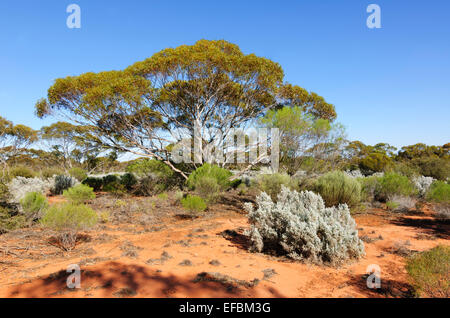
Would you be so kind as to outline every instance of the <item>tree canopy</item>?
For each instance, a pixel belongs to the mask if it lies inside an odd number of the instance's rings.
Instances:
[[[89,128],[91,133],[86,137],[91,141],[113,149],[162,160],[174,170],[186,175],[172,164],[167,146],[187,138],[199,138],[201,144],[214,142],[219,135],[224,140],[232,131],[265,114],[269,109],[287,106],[297,106],[313,116],[331,121],[336,118],[334,107],[317,94],[308,92],[304,89],[284,82],[284,73],[280,65],[268,59],[251,54],[244,54],[237,45],[222,40],[218,41],[201,40],[193,45],[184,45],[163,50],[143,61],[134,64],[124,70],[85,74],[57,79],[48,91],[47,98],[39,100],[36,105],[36,112],[39,118],[50,114],[63,115],[70,121]],[[201,128],[200,135],[194,136],[194,125]],[[198,163],[202,163],[202,158],[198,158]]]

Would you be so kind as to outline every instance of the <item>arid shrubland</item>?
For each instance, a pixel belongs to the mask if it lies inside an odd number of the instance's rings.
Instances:
[[[245,205],[249,215],[251,226],[249,234],[252,245],[251,250],[257,252],[269,252],[286,255],[291,258],[298,260],[307,260],[312,262],[338,264],[350,259],[357,259],[364,255],[364,243],[359,239],[355,221],[351,216],[347,204],[326,208],[321,196],[309,191],[300,192],[292,191],[283,186],[276,203],[264,192],[256,198],[257,208],[256,210],[250,202]]]

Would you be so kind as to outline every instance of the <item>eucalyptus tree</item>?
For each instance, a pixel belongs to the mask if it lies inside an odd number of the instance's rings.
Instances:
[[[205,140],[207,145],[216,142],[218,138],[225,139],[233,133],[233,129],[242,127],[263,115],[270,109],[290,105],[296,105],[315,115],[332,120],[336,117],[333,105],[326,103],[323,98],[302,88],[284,82],[284,73],[280,65],[268,59],[251,54],[244,54],[237,45],[222,40],[218,41],[200,40],[194,44],[165,49],[145,60],[134,64],[124,70],[85,74],[58,79],[48,90],[47,98],[39,100],[36,105],[36,112],[39,117],[50,115],[62,116],[75,124],[89,127],[90,131],[84,138],[110,149],[126,152],[163,161],[173,169],[187,178],[187,172],[183,171],[172,162],[169,150],[170,146],[182,140],[197,138],[202,148]],[[195,157],[195,162],[201,164],[205,158]],[[194,132],[194,127],[199,127],[201,131],[197,136]]]

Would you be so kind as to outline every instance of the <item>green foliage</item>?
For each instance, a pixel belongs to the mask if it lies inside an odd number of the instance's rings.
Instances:
[[[158,196],[158,200],[159,199],[163,201],[169,200],[168,199],[168,194],[165,192],[158,194],[157,198]]]
[[[0,234],[1,234],[21,228],[25,227],[27,223],[26,220],[25,216],[14,213],[7,207],[3,206],[0,205]]]
[[[400,205],[400,204],[394,201],[388,201],[387,203],[386,201],[386,206],[389,210],[393,210],[397,209]]]
[[[450,202],[450,184],[447,183],[442,181],[434,181],[426,195],[426,199],[430,201],[442,203],[445,203]]]
[[[103,183],[103,178],[89,177],[82,181],[82,184],[86,185],[90,187],[96,192],[100,191],[102,189]]]
[[[41,176],[44,178],[51,178],[57,175],[61,175],[65,173],[64,172],[62,169],[56,168],[46,168],[41,171]]]
[[[62,194],[64,190],[68,189],[74,185],[74,181],[72,178],[72,177],[64,175],[59,175],[55,177],[55,181],[54,188],[50,191],[54,194],[58,195]]]
[[[392,161],[387,155],[382,153],[375,152],[369,154],[360,161],[359,165],[360,169],[366,172],[381,172],[387,169],[392,162]]]
[[[148,159],[139,159],[134,162],[130,164],[126,167],[126,171],[140,177],[144,177],[154,175],[161,179],[167,179],[173,176],[174,173],[165,163],[158,160]]]
[[[416,191],[410,180],[405,176],[400,175],[395,173],[387,173],[383,177],[378,178],[378,186],[376,192],[376,197],[380,200],[385,201],[391,198],[396,195],[403,196],[407,196],[411,195]]]
[[[48,207],[49,206],[47,198],[42,194],[37,192],[30,192],[25,195],[25,196],[20,202],[21,205],[24,212],[28,217],[32,219],[39,218],[40,216]]]
[[[84,169],[76,167],[73,168],[69,170],[69,174],[80,182],[87,178],[87,173]]]
[[[70,203],[63,204],[57,204],[49,207],[41,220],[41,224],[46,227],[56,231],[69,231],[69,232],[89,229],[97,223],[97,216],[96,212],[86,205],[82,205]]]
[[[232,173],[226,169],[220,167],[216,165],[212,165],[207,163],[200,167],[190,174],[187,181],[187,185],[190,189],[195,190],[200,180],[205,177],[211,178],[215,179],[220,188],[221,192],[227,189],[231,186],[230,178],[232,175]]]
[[[326,206],[331,207],[346,203],[350,208],[355,206],[361,201],[361,185],[357,180],[348,176],[341,171],[334,171],[326,174],[318,179],[314,187],[315,191],[320,194],[326,204]]]
[[[131,173],[126,173],[120,177],[120,183],[124,186],[126,190],[131,191],[137,183],[138,182],[136,177]]]
[[[191,212],[201,212],[205,210],[206,210],[207,206],[205,202],[201,197],[189,195],[182,199],[181,198],[181,203],[183,207],[187,210]]]
[[[68,201],[72,203],[77,204],[85,203],[90,200],[95,199],[96,196],[92,188],[86,185],[82,184],[79,184],[66,190],[64,190],[63,195]]]
[[[407,262],[406,269],[411,279],[411,282],[415,289],[416,296],[422,296],[436,298],[450,298],[450,282],[449,278],[450,268],[450,246],[442,246],[442,245],[434,248],[411,257]]]
[[[257,182],[260,190],[266,193],[271,197],[273,201],[276,201],[278,195],[281,191],[282,185],[292,188],[293,182],[290,177],[290,176],[286,174],[275,173],[273,174],[265,174],[258,176]]]
[[[364,201],[369,201],[367,202],[373,201],[379,188],[379,178],[375,176],[369,176],[371,177],[359,178],[357,180],[361,185],[361,199]]]
[[[12,168],[11,168],[9,172],[10,176],[11,180],[12,179],[19,176],[21,177],[28,178],[33,178],[37,175],[36,174],[34,171],[27,167],[23,166],[17,166]]]
[[[418,168],[421,175],[432,177],[435,179],[444,181],[450,178],[450,157],[441,158],[433,157],[429,157],[427,158],[419,158],[412,161]]]
[[[212,203],[216,201],[219,196],[222,189],[218,182],[216,178],[211,177],[207,176],[200,176],[196,181],[195,190],[199,195],[201,197],[207,201],[208,203]]]

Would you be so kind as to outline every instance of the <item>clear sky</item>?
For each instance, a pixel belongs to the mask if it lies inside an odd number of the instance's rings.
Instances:
[[[285,71],[287,81],[318,93],[336,106],[339,121],[345,125],[350,139],[370,144],[387,142],[398,147],[419,142],[440,145],[450,141],[450,0],[419,1],[409,0],[308,0],[274,1],[252,0],[192,1],[134,0],[123,1],[105,0],[1,0],[0,6],[0,115],[17,123],[22,123],[37,129],[52,122],[36,118],[33,113],[36,100],[46,96],[46,91],[56,78],[92,71],[121,69],[164,48],[193,43],[200,39],[223,39],[238,44],[245,53],[252,53],[269,58],[281,64]],[[370,29],[366,27],[367,5],[375,3],[381,7],[381,29]],[[81,29],[68,29],[66,7],[74,2],[81,7]]]

